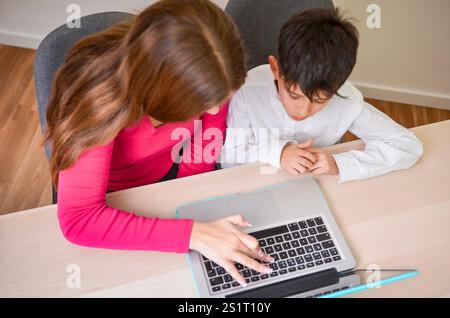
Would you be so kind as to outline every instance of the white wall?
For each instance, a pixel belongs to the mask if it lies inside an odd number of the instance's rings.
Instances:
[[[356,23],[361,35],[361,43],[357,65],[350,79],[363,91],[365,96],[369,97],[406,103],[450,109],[450,0],[333,0],[336,5],[346,10],[348,14],[358,19]],[[31,48],[36,48],[42,38],[56,27],[64,23],[68,14],[66,10],[68,4],[75,3],[81,6],[82,15],[111,10],[115,10],[135,13],[156,0],[0,0],[0,43]],[[382,28],[370,30],[366,25],[366,7],[372,3],[380,5]],[[229,0],[212,0],[223,8]]]
[[[128,12],[136,14],[141,10],[150,4],[156,2],[156,0],[0,0],[0,43],[29,48],[36,48],[42,39],[47,34],[57,27],[65,23],[69,15],[66,11],[68,4],[76,4],[80,6],[82,16],[103,11],[119,11]],[[222,8],[224,8],[229,0],[211,0]]]
[[[336,6],[340,7],[359,20],[356,24],[360,32],[360,46],[357,64],[353,73],[351,79],[363,92],[366,97],[370,97],[418,105],[431,106],[450,109],[450,0],[333,0]],[[366,8],[371,2],[379,5],[381,9],[381,29],[369,29],[366,24],[367,17]]]

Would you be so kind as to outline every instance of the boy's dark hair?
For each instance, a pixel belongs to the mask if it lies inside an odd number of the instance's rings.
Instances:
[[[290,90],[292,86],[298,84],[303,93],[311,100],[322,90],[330,99],[345,82],[350,75],[356,62],[359,39],[358,31],[355,26],[341,15],[339,9],[309,9],[293,16],[284,24],[280,32],[278,50],[279,74],[285,78],[287,90]]]

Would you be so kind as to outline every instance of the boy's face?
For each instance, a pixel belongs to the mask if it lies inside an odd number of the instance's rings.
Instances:
[[[288,90],[286,83],[283,77],[279,76],[279,72],[278,63],[275,57],[271,56],[269,58],[269,63],[273,74],[277,83],[280,100],[290,118],[296,121],[302,121],[318,112],[325,107],[331,98],[326,97],[325,93],[319,92],[312,101],[304,95],[298,85],[294,85]]]

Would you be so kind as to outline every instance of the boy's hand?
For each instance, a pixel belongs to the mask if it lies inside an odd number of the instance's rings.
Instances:
[[[293,175],[297,175],[302,174],[308,171],[313,165],[316,161],[316,157],[310,152],[304,149],[311,147],[313,143],[313,139],[310,139],[305,142],[298,144],[287,144],[283,149],[281,154],[280,165],[282,169]]]
[[[334,175],[339,175],[339,170],[336,163],[335,159],[332,155],[327,153],[320,149],[314,148],[310,148],[306,150],[313,154],[316,158],[316,162],[310,167],[307,171],[317,175],[325,174]]]

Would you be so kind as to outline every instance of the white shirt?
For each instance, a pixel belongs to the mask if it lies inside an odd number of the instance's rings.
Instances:
[[[335,95],[322,110],[302,121],[294,121],[287,114],[280,100],[269,65],[263,65],[250,70],[246,82],[231,99],[227,121],[227,135],[221,154],[220,161],[224,168],[246,163],[259,162],[270,164],[280,169],[280,158],[283,147],[290,142],[302,142],[314,137],[313,147],[319,148],[329,146],[338,142],[348,130],[366,143],[364,151],[351,151],[333,155],[340,173],[340,182],[366,178],[385,174],[395,170],[408,168],[415,164],[423,152],[422,143],[408,130],[371,105],[365,102],[361,93],[348,81],[337,92],[345,98]],[[241,135],[245,131],[245,138]]]

